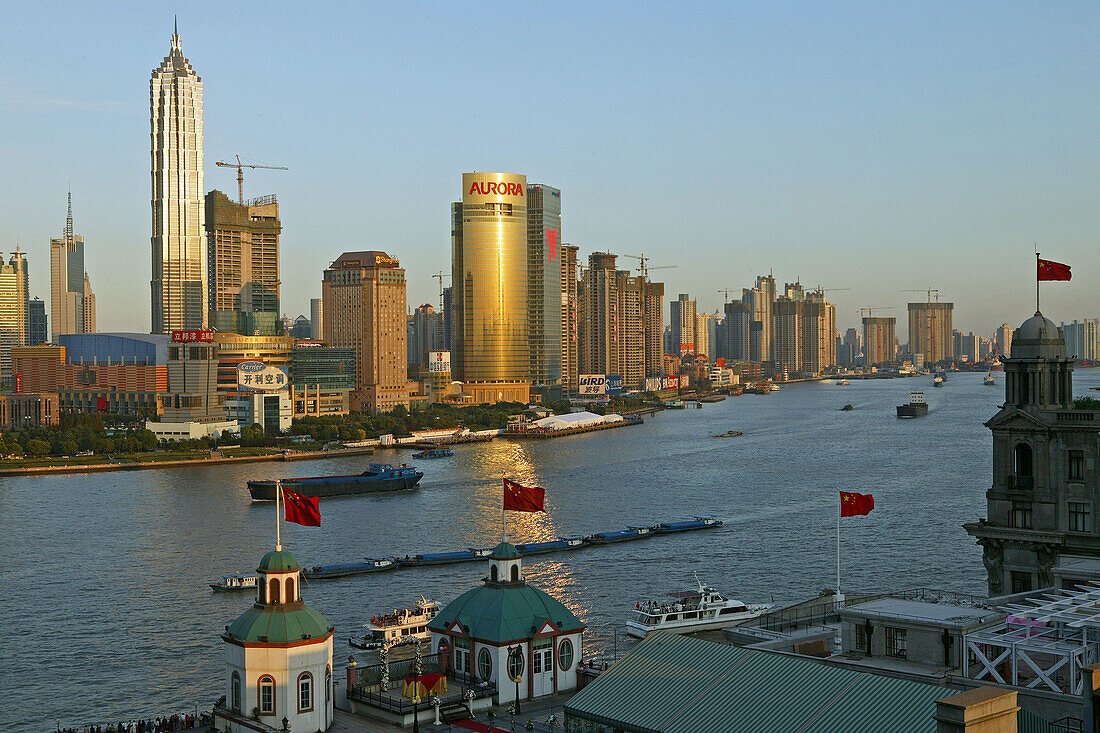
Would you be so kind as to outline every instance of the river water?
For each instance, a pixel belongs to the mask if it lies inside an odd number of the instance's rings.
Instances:
[[[843,586],[850,591],[882,591],[924,586],[983,593],[981,552],[960,526],[985,515],[985,491],[991,483],[991,438],[983,424],[1003,401],[1003,372],[994,387],[982,386],[982,374],[951,374],[948,387],[932,390],[930,378],[788,385],[768,396],[747,395],[693,409],[647,416],[644,425],[540,442],[495,442],[456,448],[454,458],[421,462],[426,476],[414,494],[321,500],[322,528],[283,526],[283,543],[305,565],[494,545],[500,538],[501,475],[546,487],[547,514],[509,516],[510,540],[531,541],[713,514],[726,522],[723,528],[544,557],[524,564],[528,581],[558,596],[587,624],[585,656],[625,643],[620,628],[636,601],[690,586],[693,570],[708,584],[748,602],[804,600],[835,584],[837,488],[875,494],[876,508],[868,517],[846,518],[843,525]],[[365,459],[337,458],[300,463],[257,463],[100,474],[0,478],[0,616],[9,626],[0,655],[0,687],[9,691],[0,709],[0,731],[41,731],[67,725],[208,708],[222,693],[223,645],[217,634],[251,603],[251,594],[212,594],[207,585],[225,573],[249,570],[274,543],[274,505],[250,503],[245,483],[249,478],[359,472]],[[346,658],[348,637],[374,614],[413,603],[421,593],[445,603],[480,581],[486,567],[477,563],[441,568],[425,568],[307,584],[302,594],[337,626],[335,657]],[[893,411],[913,389],[923,389],[931,406],[925,418],[899,421]],[[1100,384],[1100,369],[1075,371],[1075,394]],[[380,451],[375,460],[408,461],[408,451]],[[742,436],[719,440],[710,436],[735,428]]]

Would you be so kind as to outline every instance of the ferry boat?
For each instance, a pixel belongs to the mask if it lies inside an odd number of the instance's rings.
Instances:
[[[520,555],[526,557],[526,556],[542,554],[567,550],[579,549],[584,546],[584,538],[580,537],[568,537],[566,538],[558,538],[557,540],[531,543],[517,544],[516,548]]]
[[[329,579],[392,570],[398,567],[396,560],[391,558],[381,559],[369,558],[363,561],[311,567],[302,569],[302,575],[308,579]]]
[[[771,608],[773,604],[747,604],[724,596],[715,589],[705,586],[693,573],[697,586],[695,590],[673,593],[668,601],[647,601],[636,604],[634,616],[626,622],[626,633],[638,638],[645,638],[648,634],[658,630],[676,633],[684,633],[730,627],[758,616]]]
[[[365,625],[367,632],[363,635],[351,637],[348,643],[353,647],[365,650],[378,650],[404,644],[412,643],[415,639],[428,640],[431,635],[426,625],[440,612],[439,604],[421,596],[420,600],[413,608],[395,609],[392,613],[376,616]]]
[[[780,387],[776,384],[773,383],[769,384],[769,390],[772,392],[776,392],[780,391]]]
[[[990,371],[983,380],[983,386],[995,386],[995,379]]]
[[[913,418],[923,416],[927,414],[928,408],[924,393],[919,391],[914,391],[910,393],[910,403],[903,405],[899,405],[896,409],[898,418]]]
[[[423,459],[431,459],[448,457],[453,456],[453,451],[446,449],[427,449],[416,453],[412,454],[412,458]]]
[[[219,583],[211,583],[210,586],[214,592],[227,592],[254,589],[257,587],[258,575],[254,574],[236,574],[232,575],[224,576]]]
[[[285,488],[305,496],[333,496],[375,492],[409,490],[415,487],[423,477],[423,473],[414,467],[404,465],[398,466],[370,463],[367,471],[357,475],[329,476],[281,479],[281,483]],[[253,501],[275,501],[276,486],[279,482],[275,480],[249,480],[247,485]]]

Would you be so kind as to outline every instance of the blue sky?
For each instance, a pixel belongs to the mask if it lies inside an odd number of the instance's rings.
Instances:
[[[1033,248],[1074,266],[1074,282],[1044,285],[1043,311],[1057,321],[1100,315],[1096,234],[1100,230],[1098,5],[1061,3],[263,3],[1,3],[0,11],[0,252],[20,246],[29,254],[33,293],[48,301],[48,240],[64,228],[66,188],[71,180],[77,233],[85,235],[101,330],[149,330],[150,212],[148,89],[150,72],[167,53],[175,13],[185,52],[205,83],[206,187],[234,193],[236,172],[213,165],[236,154],[258,162],[287,165],[291,171],[245,171],[246,196],[278,193],[283,221],[283,310],[294,317],[319,295],[321,270],[342,251],[377,247],[399,258],[407,271],[409,306],[438,300],[434,271],[449,270],[449,203],[460,196],[462,171],[503,169],[563,189],[563,241],[580,245],[582,256],[594,250],[650,255],[661,270],[667,293],[690,292],[707,311],[720,304],[718,289],[749,286],[755,275],[773,268],[777,280],[852,289],[833,293],[840,329],[857,324],[859,306],[894,306],[901,322],[909,288],[936,287],[955,304],[955,327],[987,334],[1002,321],[1017,324],[1033,312]]]

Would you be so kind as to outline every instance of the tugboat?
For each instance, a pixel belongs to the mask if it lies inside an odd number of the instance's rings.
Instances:
[[[353,647],[365,650],[379,650],[385,647],[412,643],[416,639],[426,640],[431,638],[427,625],[440,612],[439,604],[422,596],[420,600],[413,608],[397,609],[390,613],[373,617],[371,621],[365,625],[367,633],[349,638],[349,644]]]
[[[910,393],[910,403],[903,405],[899,405],[896,409],[898,418],[913,418],[923,416],[927,414],[928,408],[924,393],[919,391],[914,391]]]
[[[995,386],[995,379],[990,371],[983,380],[983,386]]]
[[[409,490],[415,487],[423,477],[423,473],[414,467],[404,465],[398,466],[371,463],[367,471],[357,475],[329,476],[281,479],[282,485],[294,492],[310,497],[347,495],[374,492]],[[279,482],[275,480],[258,480],[246,482],[253,501],[275,501],[276,486]]]
[[[219,583],[211,583],[210,586],[214,592],[227,592],[252,589],[256,588],[258,580],[258,576],[253,573],[249,574],[240,574],[224,576]]]
[[[676,633],[685,633],[733,626],[758,616],[771,608],[773,604],[747,604],[721,595],[716,589],[704,586],[694,573],[697,586],[693,591],[671,593],[672,601],[647,601],[636,604],[633,618],[626,622],[627,633],[638,638],[644,638],[650,633],[660,630]]]
[[[852,404],[845,404],[841,409],[841,411],[852,411],[854,408]]]

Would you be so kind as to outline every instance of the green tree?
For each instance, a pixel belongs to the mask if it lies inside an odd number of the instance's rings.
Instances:
[[[27,444],[27,450],[33,457],[41,457],[49,454],[50,450],[50,446],[48,442],[38,439],[30,439]]]

